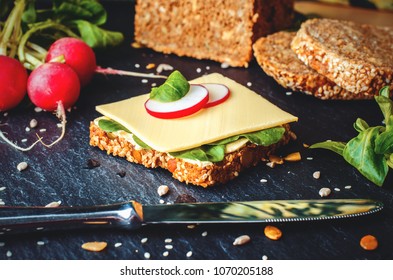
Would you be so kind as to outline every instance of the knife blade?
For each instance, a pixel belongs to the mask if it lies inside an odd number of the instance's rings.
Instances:
[[[228,223],[256,223],[279,222],[292,222],[322,220],[356,217],[374,213],[383,209],[383,202],[369,199],[318,199],[314,200],[278,200],[256,201],[189,203],[149,205],[143,205],[133,200],[117,204],[82,207],[63,206],[59,207],[20,207],[0,206],[0,232],[4,234],[37,231],[94,228],[115,228],[136,229],[142,226],[152,224],[175,224]]]

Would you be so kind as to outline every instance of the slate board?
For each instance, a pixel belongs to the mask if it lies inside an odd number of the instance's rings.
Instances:
[[[281,108],[299,117],[299,122],[291,127],[299,138],[280,151],[280,156],[299,151],[302,155],[302,161],[278,166],[272,169],[262,164],[243,173],[236,180],[224,185],[206,189],[185,184],[172,179],[169,172],[159,169],[153,170],[129,163],[125,159],[109,156],[104,152],[89,145],[89,122],[99,115],[95,110],[96,105],[119,100],[149,92],[152,83],[161,81],[150,79],[144,84],[141,78],[95,76],[91,84],[84,89],[74,111],[68,114],[67,132],[63,142],[49,149],[39,145],[29,152],[20,152],[0,143],[0,185],[6,188],[0,192],[0,197],[6,205],[30,206],[45,205],[53,201],[60,201],[65,206],[84,206],[115,203],[135,199],[144,204],[158,204],[160,199],[156,192],[159,185],[164,184],[169,185],[170,193],[162,199],[166,202],[174,202],[179,194],[189,194],[199,202],[283,199],[317,199],[320,187],[338,188],[342,191],[333,191],[329,198],[369,198],[382,200],[386,206],[382,212],[364,217],[342,220],[273,224],[282,230],[284,236],[278,241],[269,240],[263,235],[264,224],[240,225],[200,225],[191,230],[184,225],[164,226],[147,226],[135,231],[117,230],[56,232],[9,236],[0,234],[0,259],[144,259],[144,253],[149,252],[152,259],[187,259],[186,252],[193,251],[191,259],[260,259],[265,255],[270,259],[393,259],[393,213],[392,176],[389,175],[383,187],[378,187],[368,181],[336,154],[322,150],[310,150],[303,147],[303,143],[310,144],[329,139],[346,141],[356,134],[352,126],[357,117],[361,117],[373,125],[381,123],[382,116],[375,101],[321,101],[301,93],[286,94],[286,90],[265,74],[255,62],[251,62],[249,68],[221,68],[219,63],[161,54],[147,49],[132,49],[133,2],[112,2],[106,5],[108,13],[108,29],[122,30],[127,38],[120,47],[97,52],[98,63],[102,66],[127,70],[149,72],[144,67],[150,63],[167,63],[179,70],[188,78],[192,79],[206,73],[218,72],[243,84],[251,83],[251,88]],[[5,116],[0,114],[1,128],[12,139],[24,146],[35,140],[35,132],[44,127],[48,131],[39,133],[48,141],[56,139],[60,131],[56,117],[48,112],[36,113],[32,105],[27,102]],[[374,234],[381,244],[376,251],[365,251],[359,245],[360,238],[367,234]],[[89,241],[107,241],[109,246],[102,252],[94,253],[83,250],[80,245]],[[232,246],[234,238],[247,233],[251,238],[251,242],[243,246]],[[39,125],[36,130],[29,132],[24,131],[32,118],[37,118]],[[163,254],[166,238],[171,238],[173,247],[166,258]],[[86,169],[88,159],[98,160],[102,164],[94,169]],[[29,163],[27,171],[19,172],[15,167],[21,160]],[[312,177],[313,171],[321,171],[321,177],[317,180]],[[126,171],[125,177],[120,177],[117,172]],[[148,238],[147,243],[141,244],[141,238]],[[37,241],[43,241],[45,245],[37,245]],[[12,257],[7,257],[7,251],[12,252]],[[261,183],[260,179],[266,179],[267,183]],[[353,188],[344,189],[348,184]],[[27,143],[19,142],[25,138]]]

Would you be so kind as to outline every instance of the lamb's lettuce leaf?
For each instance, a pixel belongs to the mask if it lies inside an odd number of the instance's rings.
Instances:
[[[200,161],[219,162],[223,160],[225,156],[225,145],[235,141],[241,138],[247,138],[251,142],[258,145],[268,146],[277,143],[282,137],[286,129],[280,126],[251,133],[243,134],[231,137],[195,148],[190,149],[183,151],[169,153],[172,157],[187,159]],[[132,133],[122,125],[112,120],[105,119],[101,119],[97,122],[99,127],[106,132],[113,132],[122,130],[128,133]],[[136,136],[133,133],[133,138],[136,143],[143,148],[148,149],[152,149]]]
[[[185,96],[190,89],[190,85],[185,77],[177,70],[175,70],[170,74],[165,82],[161,86],[157,87],[153,87],[150,95],[150,99],[156,100],[160,102],[172,102],[177,100]]]

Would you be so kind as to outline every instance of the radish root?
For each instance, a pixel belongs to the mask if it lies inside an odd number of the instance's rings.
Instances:
[[[127,71],[122,70],[118,70],[111,68],[103,68],[99,66],[98,65],[94,73],[97,73],[107,75],[112,75],[131,76],[137,77],[154,78],[161,78],[165,79],[168,78],[167,76],[151,74],[147,73],[142,73]]]
[[[66,128],[66,115],[64,107],[62,102],[60,101],[56,103],[58,104],[56,112],[56,116],[61,120],[62,130],[61,134],[58,139],[49,144],[44,143],[41,137],[39,141],[46,147],[49,148],[51,147],[63,139],[65,134]]]
[[[39,139],[33,143],[33,144],[28,147],[24,148],[19,146],[8,139],[0,129],[0,138],[8,144],[14,148],[20,151],[24,151],[23,152],[31,150],[36,144],[42,141],[42,138],[40,137],[38,137]]]

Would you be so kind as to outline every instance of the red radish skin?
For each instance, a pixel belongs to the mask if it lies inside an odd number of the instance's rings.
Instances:
[[[23,99],[26,94],[26,88],[28,76],[27,71],[19,61],[8,56],[0,55],[0,111],[6,111],[11,109],[17,106]]]
[[[206,87],[209,92],[209,101],[205,106],[205,108],[207,108],[215,106],[220,104],[226,101],[230,96],[230,91],[228,87],[226,85],[217,83],[204,83],[203,86]]]
[[[65,37],[58,40],[53,43],[50,47],[47,54],[46,58],[46,62],[51,62],[49,61],[55,60],[59,57],[64,56],[65,62],[68,65],[77,73],[80,80],[81,86],[87,85],[91,80],[94,74],[97,67],[95,54],[91,47],[87,45],[84,41],[76,38],[69,37]]]
[[[190,89],[188,93],[182,98],[176,101],[172,102],[160,102],[150,99],[145,102],[145,108],[148,113],[153,116],[157,118],[166,119],[171,119],[185,117],[195,113],[202,109],[206,105],[209,100],[209,94],[206,88],[201,85],[190,85]]]
[[[48,111],[53,111],[57,110],[58,102],[61,101],[65,109],[67,109],[74,105],[80,94],[80,84],[78,76],[71,67],[62,63],[52,62],[50,63],[46,63],[40,66],[33,71],[28,78],[27,87],[28,96],[34,105]]]
[[[91,80],[94,74],[97,73],[107,75],[116,75],[140,77],[153,78],[167,78],[166,76],[126,71],[109,68],[103,68],[96,65],[96,57],[93,49],[82,40],[80,39],[69,37],[64,37],[54,42],[50,47],[46,56],[46,62],[55,61],[62,57],[67,65],[71,66],[78,75],[82,87],[87,85]]]

